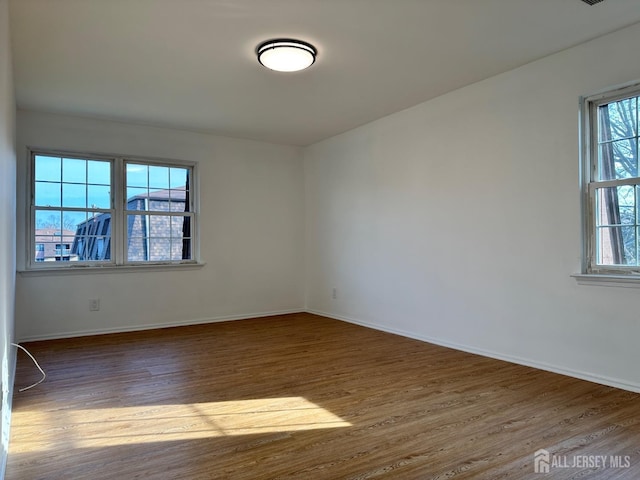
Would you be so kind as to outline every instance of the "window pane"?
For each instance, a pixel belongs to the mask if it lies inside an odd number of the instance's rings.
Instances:
[[[618,187],[601,188],[596,190],[596,225],[600,226],[613,225],[632,225],[636,224],[637,215],[636,210],[636,198],[635,193],[637,189],[632,186],[622,186]]]
[[[75,159],[71,159],[65,158],[63,161],[63,182],[72,183],[86,183],[87,179],[87,169],[86,160]]]
[[[59,157],[55,157],[36,155],[35,158],[35,180],[38,181],[61,182],[61,160]]]
[[[638,159],[637,138],[630,139],[618,140],[600,145],[599,150],[599,180],[607,180],[629,178],[638,176]]]
[[[609,103],[598,108],[598,179],[604,180],[638,177],[638,143],[637,139],[638,131],[638,101],[637,96]]]
[[[61,206],[61,184],[57,183],[39,182],[35,182],[35,206],[44,206],[57,207]]]
[[[147,235],[148,215],[128,215],[127,218],[128,233],[128,237],[146,237]]]
[[[637,98],[634,97],[621,100],[600,106],[598,110],[599,118],[600,132],[599,141],[603,142],[606,141],[635,137],[637,134]]]
[[[95,261],[106,260],[110,260],[110,237],[92,237],[88,246],[86,254],[89,260]]]
[[[127,215],[127,261],[144,261],[148,260],[147,230],[148,220],[148,215]]]
[[[129,239],[127,246],[127,260],[130,262],[147,261],[147,238],[134,237]]]
[[[76,256],[78,261],[107,261],[110,259],[111,233],[110,227],[111,213],[102,213],[94,211],[90,211],[86,213],[78,213],[77,217],[80,221],[77,226],[71,253]]]
[[[62,227],[62,211],[36,210],[35,215],[35,226],[37,230],[54,230],[61,233]]]
[[[170,239],[166,238],[149,238],[149,249],[150,253],[149,258],[150,261],[166,261],[171,260],[171,248]]]
[[[110,193],[111,187],[107,186],[95,185],[88,185],[88,207],[92,208],[96,208],[109,209],[111,205],[111,200]]]
[[[146,210],[146,206],[148,195],[148,189],[144,188],[127,188],[127,209],[132,210]]]
[[[175,212],[180,212],[189,211],[188,205],[185,211],[186,192],[184,188],[180,189],[175,189],[169,190],[169,197],[171,204],[170,211]]]
[[[96,185],[111,185],[111,163],[107,161],[98,161],[92,160],[87,162],[88,176],[88,183]]]
[[[176,216],[172,217],[171,226],[171,237],[176,238],[181,238],[183,235],[187,237],[191,237],[190,217],[182,217]]]
[[[149,192],[148,206],[149,211],[158,211],[160,212],[169,210],[169,190],[157,190]]]
[[[154,215],[150,216],[150,220],[149,237],[170,237],[171,233],[171,217],[167,216]]]
[[[180,188],[184,189],[186,184],[187,173],[189,169],[185,168],[170,168],[170,183],[169,188]]]
[[[157,166],[149,166],[149,184],[150,190],[163,189],[169,189],[169,167]]]
[[[145,165],[135,164],[131,163],[127,163],[126,168],[126,187],[141,187],[148,188],[148,167]]]
[[[78,229],[78,226],[82,224],[86,220],[87,212],[76,212],[64,211],[62,216],[63,220],[63,226],[64,230],[75,235]]]
[[[621,227],[600,227],[596,229],[597,239],[597,263],[601,265],[626,265],[633,266],[637,265],[637,257],[636,228],[632,226],[625,226]]]
[[[62,207],[68,207],[85,208],[87,205],[87,199],[86,184],[72,184],[62,183]]]

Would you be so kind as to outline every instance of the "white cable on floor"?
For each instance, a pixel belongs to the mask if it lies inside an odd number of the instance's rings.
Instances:
[[[37,382],[27,387],[26,387],[19,389],[19,392],[22,392],[32,388],[38,385],[44,381],[46,377],[45,373],[36,360],[32,354],[24,347],[20,345],[15,343],[10,344],[24,351],[32,360],[40,372],[42,373],[43,377]]]

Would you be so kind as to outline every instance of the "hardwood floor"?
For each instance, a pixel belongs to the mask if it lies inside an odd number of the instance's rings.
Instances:
[[[465,353],[308,314],[295,315],[140,332],[31,343],[27,346],[48,374],[45,383],[19,394],[17,390],[39,379],[39,374],[25,354],[19,352],[7,476],[7,480],[200,479],[511,479],[568,478],[640,479],[640,395]],[[607,465],[578,468],[552,466],[549,475],[534,473],[534,451],[545,448],[569,467],[577,460],[593,464],[593,455],[606,456]],[[616,456],[626,468],[612,468],[610,456]]]

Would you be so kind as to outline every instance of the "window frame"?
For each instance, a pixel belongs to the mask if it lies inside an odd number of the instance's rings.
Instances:
[[[579,281],[587,281],[587,277],[621,277],[626,282],[640,283],[640,265],[607,265],[598,263],[597,219],[597,202],[596,193],[597,189],[624,186],[631,186],[637,190],[640,186],[640,171],[637,176],[622,179],[604,180],[598,180],[599,166],[598,141],[599,136],[598,107],[628,98],[640,97],[640,81],[631,83],[605,90],[592,95],[580,97],[580,129],[579,134],[581,150],[580,174],[582,221],[582,254],[581,275],[575,275]],[[636,197],[636,208],[640,208],[640,203]],[[612,285],[616,282],[608,281],[607,285]],[[640,242],[636,237],[636,245]]]
[[[178,269],[182,267],[200,266],[199,247],[199,197],[198,162],[127,155],[111,155],[27,147],[27,204],[25,272],[43,272],[120,271],[138,271],[146,269]],[[35,206],[35,156],[49,156],[74,159],[107,161],[111,162],[111,178],[110,209],[95,209],[111,214],[110,226],[111,232],[110,260],[99,260],[54,262],[36,261],[35,254],[36,242],[36,211],[43,208]],[[191,240],[191,259],[132,261],[127,260],[127,224],[126,163],[142,164],[149,166],[159,166],[189,169],[189,211],[178,215],[190,217]],[[49,207],[59,211],[73,211],[73,207]],[[150,212],[164,214],[171,216],[170,212]]]

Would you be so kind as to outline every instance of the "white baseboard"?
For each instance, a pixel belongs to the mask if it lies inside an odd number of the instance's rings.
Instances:
[[[466,352],[530,367],[600,384],[634,392],[640,394],[640,384],[633,383],[616,378],[606,377],[588,372],[580,371],[529,359],[473,347],[419,334],[364,321],[341,315],[334,314],[312,309],[306,309],[307,312],[386,332],[399,335],[433,344]]]
[[[94,329],[78,331],[69,331],[52,334],[37,335],[21,337],[19,343],[26,342],[80,337],[105,334],[130,332],[175,327],[240,320],[305,312],[303,308],[274,311],[259,312],[248,314],[229,315],[206,318],[185,320],[163,323],[146,324],[114,327],[99,329]]]

